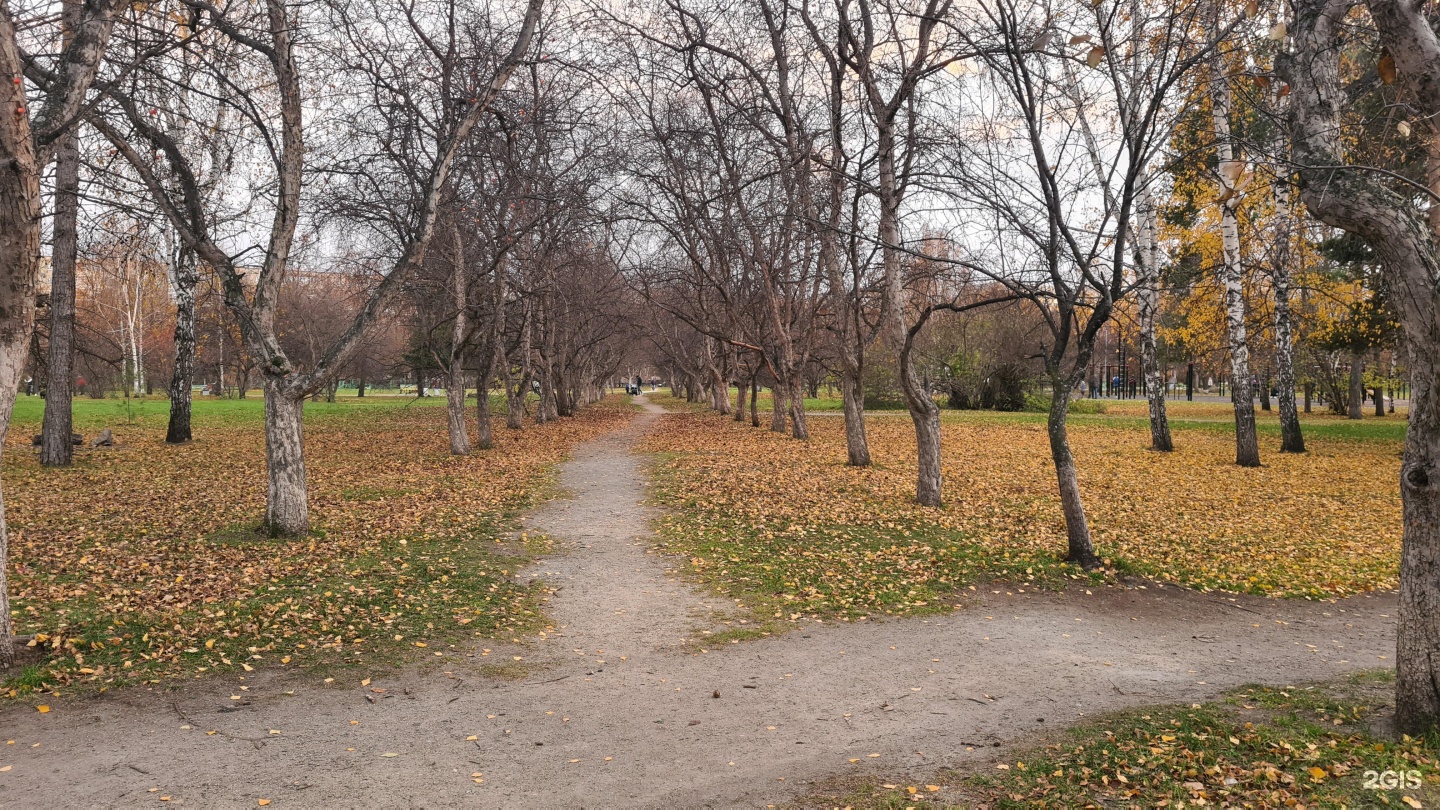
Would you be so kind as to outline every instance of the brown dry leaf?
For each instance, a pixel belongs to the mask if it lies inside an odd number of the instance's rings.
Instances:
[[[1393,84],[1397,77],[1397,69],[1395,60],[1393,56],[1388,50],[1383,50],[1380,58],[1377,63],[1377,71],[1381,79],[1384,84]]]

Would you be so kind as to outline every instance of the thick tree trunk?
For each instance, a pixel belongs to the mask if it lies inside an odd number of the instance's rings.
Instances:
[[[462,367],[456,362],[447,376],[446,405],[449,442],[452,455],[467,455],[471,452],[464,404],[466,393],[466,375]]]
[[[744,422],[746,418],[748,383],[742,376],[737,382],[737,397],[733,417],[736,422]]]
[[[1440,364],[1440,206],[1430,203],[1428,220],[1410,195],[1401,196],[1384,180],[1365,172],[1327,169],[1348,164],[1340,122],[1351,104],[1340,78],[1339,54],[1348,52],[1349,4],[1297,0],[1293,54],[1280,59],[1281,76],[1293,86],[1291,127],[1303,201],[1310,212],[1329,225],[1362,236],[1374,250],[1400,317],[1409,358],[1411,404],[1400,477],[1403,523],[1396,653],[1396,725],[1398,731],[1419,737],[1440,726],[1440,397],[1435,389]],[[1372,0],[1366,7],[1397,67],[1401,92],[1406,93],[1410,119],[1426,138],[1429,181],[1440,190],[1440,185],[1440,45],[1424,4]]]
[[[1349,420],[1362,420],[1365,395],[1363,380],[1363,358],[1359,352],[1352,352],[1351,357],[1347,403],[1347,413]]]
[[[170,386],[170,409],[166,443],[180,444],[192,441],[191,425],[193,370],[196,347],[195,327],[196,323],[196,288],[198,277],[193,256],[188,250],[182,249],[175,258],[174,279],[176,322],[174,333],[174,365]]]
[[[1377,384],[1373,392],[1373,399],[1375,411],[1374,415],[1377,417],[1385,417],[1384,390],[1383,386]]]
[[[49,325],[50,339],[47,362],[49,375],[44,408],[40,460],[43,466],[68,466],[72,460],[72,396],[75,318],[76,262],[78,251],[77,223],[79,204],[79,175],[80,161],[77,136],[72,133],[65,136],[56,147],[55,197]]]
[[[807,441],[809,437],[804,400],[803,380],[797,375],[793,375],[791,379],[789,398],[789,410],[791,421],[793,438]]]
[[[1400,569],[1400,599],[1398,608],[1396,717],[1399,730],[1416,736],[1440,724],[1440,397],[1434,385],[1440,370],[1440,332],[1411,345],[1409,366],[1412,382],[1409,419],[1400,478],[1404,525]]]
[[[869,466],[871,462],[865,423],[863,385],[860,376],[846,369],[841,375],[842,404],[844,411],[847,451],[847,462],[850,466],[863,467]]]
[[[1077,470],[1068,440],[1067,420],[1071,385],[1056,374],[1051,376],[1052,400],[1047,422],[1047,430],[1067,532],[1068,550],[1066,559],[1088,569],[1098,568],[1103,564],[1094,549],[1078,484]]]
[[[305,462],[303,454],[303,420],[304,394],[288,395],[278,380],[267,378],[265,385],[265,427],[268,482],[265,529],[275,536],[296,536],[306,534],[309,528]]]
[[[1141,358],[1147,388],[1152,445],[1153,450],[1167,452],[1174,450],[1166,409],[1165,387],[1157,355],[1156,326],[1159,309],[1159,254],[1157,213],[1152,194],[1147,190],[1142,199],[1138,226],[1141,281],[1139,287],[1139,307]]]
[[[728,393],[728,383],[722,368],[717,365],[710,365],[712,392],[712,408],[724,417],[730,415],[730,403]]]
[[[778,379],[771,389],[772,393],[772,409],[770,429],[774,432],[783,434],[787,432],[787,421],[786,384]]]
[[[1229,355],[1231,365],[1232,399],[1236,428],[1236,464],[1248,467],[1260,466],[1246,328],[1238,223],[1235,208],[1240,198],[1234,187],[1243,168],[1234,158],[1229,121],[1230,109],[1230,93],[1227,71],[1218,58],[1213,65],[1211,84],[1212,117],[1215,133],[1223,200],[1221,206],[1221,231],[1223,259],[1220,270],[1223,285]]]
[[[917,471],[916,502],[926,506],[940,506],[942,502],[941,434],[938,404],[929,395],[915,370],[913,359],[913,335],[907,335],[899,355],[902,387],[905,394],[916,437],[917,453]]]

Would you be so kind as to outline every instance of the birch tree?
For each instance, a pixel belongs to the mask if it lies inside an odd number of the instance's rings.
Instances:
[[[1217,49],[1210,60],[1209,96],[1214,134],[1214,145],[1218,161],[1218,198],[1222,252],[1219,273],[1223,290],[1226,332],[1231,381],[1231,398],[1236,429],[1236,464],[1254,468],[1260,464],[1254,407],[1254,392],[1249,356],[1239,226],[1236,211],[1241,201],[1240,187],[1245,173],[1245,163],[1237,157],[1231,131],[1231,90],[1225,50]],[[1218,4],[1213,20],[1218,24]]]

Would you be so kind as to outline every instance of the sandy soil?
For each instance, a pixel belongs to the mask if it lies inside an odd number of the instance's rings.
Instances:
[[[555,537],[558,552],[526,573],[550,583],[554,630],[513,649],[461,652],[368,685],[324,686],[319,676],[259,672],[200,680],[174,689],[137,690],[55,701],[49,715],[21,705],[0,709],[0,753],[0,804],[7,807],[106,806],[148,804],[253,807],[263,798],[274,806],[759,806],[805,793],[810,782],[873,768],[889,777],[995,758],[996,747],[1098,712],[1147,703],[1201,700],[1243,683],[1289,684],[1392,663],[1394,598],[1386,594],[1322,603],[1229,597],[1169,587],[1074,589],[1064,595],[984,588],[970,606],[944,617],[876,622],[808,624],[786,635],[707,648],[703,639],[733,605],[696,591],[671,573],[672,561],[649,551],[642,463],[629,449],[659,410],[649,405],[629,428],[583,446],[561,472],[569,498],[549,503],[527,519],[528,527]],[[497,664],[507,664],[520,679],[495,676]]]

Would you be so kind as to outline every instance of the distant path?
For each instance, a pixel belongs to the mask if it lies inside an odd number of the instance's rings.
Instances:
[[[13,807],[155,804],[254,807],[260,797],[282,806],[444,806],[763,805],[806,790],[806,781],[869,768],[891,775],[995,757],[993,746],[1097,712],[1146,703],[1200,700],[1245,682],[1289,683],[1391,664],[1393,644],[1392,596],[1359,597],[1336,603],[1268,600],[1164,589],[1073,588],[1066,595],[987,591],[970,606],[944,617],[844,624],[807,624],[793,633],[699,652],[692,641],[729,603],[702,594],[668,573],[675,561],[649,552],[642,464],[629,448],[661,411],[649,402],[628,428],[581,446],[562,470],[562,484],[572,497],[542,506],[526,523],[556,538],[559,553],[527,571],[555,588],[548,609],[556,628],[527,646],[454,657],[361,687],[324,687],[318,675],[232,674],[154,692],[132,689],[88,699],[57,700],[47,716],[17,705],[1,710],[0,763],[0,805]],[[489,677],[481,667],[542,664],[518,681]]]

